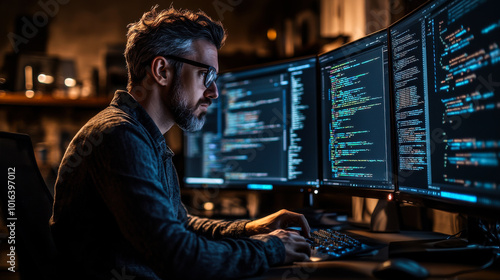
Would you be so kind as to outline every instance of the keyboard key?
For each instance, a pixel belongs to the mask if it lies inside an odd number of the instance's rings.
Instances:
[[[311,245],[311,260],[315,261],[332,260],[355,256],[360,254],[364,254],[377,249],[377,248],[366,244],[355,238],[345,233],[330,229],[320,229],[311,231],[311,238],[307,240]]]

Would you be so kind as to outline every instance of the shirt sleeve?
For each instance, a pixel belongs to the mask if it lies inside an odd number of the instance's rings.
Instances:
[[[161,182],[161,164],[153,141],[142,131],[129,124],[116,127],[112,133],[106,135],[102,144],[97,146],[94,161],[100,167],[94,169],[94,174],[89,174],[97,187],[98,191],[114,218],[122,234],[160,278],[185,279],[222,279],[246,277],[264,272],[271,266],[284,262],[285,252],[284,246],[280,239],[274,236],[259,239],[245,238],[223,238],[219,240],[211,240],[188,229],[200,230],[218,237],[233,236],[241,236],[241,230],[244,222],[229,223],[213,222],[190,217],[187,229],[186,224],[178,219],[176,208]],[[107,162],[104,165],[98,162]]]
[[[207,237],[214,239],[219,239],[225,237],[236,238],[245,236],[245,226],[250,220],[227,221],[221,220],[217,220],[188,215],[187,220],[187,225],[189,229]]]

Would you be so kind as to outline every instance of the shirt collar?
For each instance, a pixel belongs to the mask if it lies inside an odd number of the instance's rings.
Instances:
[[[175,156],[173,152],[166,144],[165,138],[161,133],[159,129],[152,119],[143,107],[126,91],[119,90],[116,91],[113,99],[110,104],[111,106],[115,106],[123,111],[139,122],[148,132],[156,143],[156,147],[161,151],[162,155],[171,156],[169,157]]]

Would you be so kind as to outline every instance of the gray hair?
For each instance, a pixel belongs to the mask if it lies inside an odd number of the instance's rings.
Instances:
[[[146,74],[147,68],[155,57],[165,55],[184,56],[191,52],[191,45],[194,40],[203,39],[213,44],[218,50],[223,45],[226,37],[225,30],[220,22],[215,22],[202,11],[194,13],[188,10],[177,10],[171,7],[167,10],[157,11],[158,6],[154,6],[151,10],[143,14],[142,18],[137,22],[128,25],[127,40],[126,49],[124,55],[126,60],[128,73],[128,83],[127,88],[130,92],[133,85],[137,85],[145,78]],[[169,63],[173,64],[176,73],[179,73],[182,63],[169,59]]]

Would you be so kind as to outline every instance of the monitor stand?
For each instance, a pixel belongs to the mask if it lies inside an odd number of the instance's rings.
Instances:
[[[468,216],[467,221],[467,228],[464,234],[464,238],[445,238],[424,240],[393,242],[389,243],[389,258],[403,257],[413,259],[418,261],[437,262],[462,263],[473,264],[484,264],[488,262],[500,252],[500,233],[498,229],[500,226],[499,221],[487,221]]]
[[[477,218],[472,216],[467,216],[467,231],[466,233],[467,239],[470,244],[491,245],[496,246],[500,246],[500,220],[490,220]]]
[[[322,217],[324,212],[320,209],[315,208],[315,199],[314,201],[315,192],[314,194],[315,188],[303,188],[300,190],[303,195],[302,208],[296,210],[296,212],[303,214],[307,220],[310,226],[315,227],[320,226]]]
[[[365,228],[371,232],[382,233],[396,233],[400,231],[400,218],[401,216],[400,209],[397,203],[392,200],[388,200],[388,198],[379,198],[381,199],[362,197],[356,197],[352,196],[352,216],[349,220],[349,224],[358,228]]]
[[[304,215],[311,227],[330,226],[340,226],[347,227],[352,226],[359,227],[354,221],[348,221],[347,213],[329,213],[315,207],[315,197],[317,189],[313,188],[305,188],[300,190],[303,194],[303,207],[299,209],[295,209],[295,211]],[[399,232],[400,228],[399,217],[400,217],[399,208],[396,202],[392,200],[383,199],[379,199],[371,214],[369,226],[370,232],[390,233]],[[369,228],[367,224],[365,228]]]
[[[486,263],[492,259],[498,251],[498,247],[473,244],[469,244],[467,240],[463,239],[435,239],[433,240],[401,241],[397,242],[391,242],[389,245],[389,258],[409,258],[417,261],[432,262],[463,263],[480,265]]]
[[[384,199],[379,199],[377,204],[372,212],[370,226],[370,231],[375,232],[400,232],[399,215],[399,210],[398,206],[396,202],[392,200],[391,201]]]
[[[315,197],[318,193],[318,189],[314,187],[307,187],[301,189],[302,197],[302,207],[293,211],[303,214],[307,220],[310,226],[314,228],[321,227],[344,226],[347,219],[347,213],[331,212],[326,211],[317,207],[317,202],[316,204]]]

